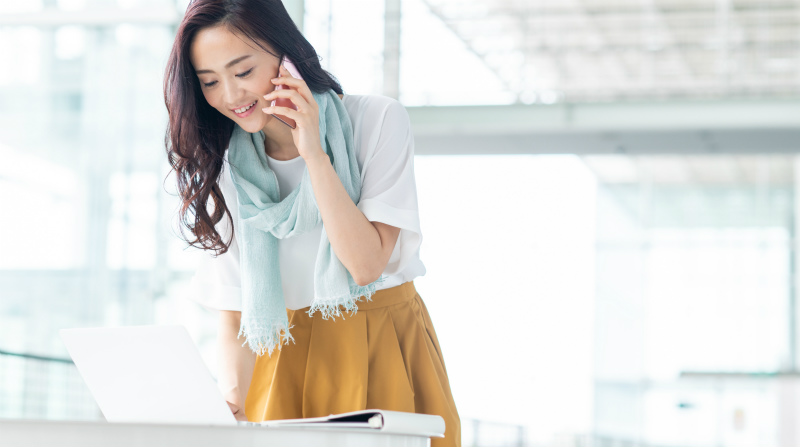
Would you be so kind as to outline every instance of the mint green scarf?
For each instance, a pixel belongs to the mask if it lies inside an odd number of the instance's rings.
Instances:
[[[265,136],[262,130],[252,134],[235,124],[230,141],[228,159],[231,166],[231,176],[237,190],[239,211],[235,230],[240,253],[240,264],[242,283],[242,314],[239,336],[244,335],[250,349],[260,356],[267,352],[270,357],[276,344],[280,349],[282,336],[287,344],[292,340],[283,293],[278,255],[278,239],[289,238],[313,229],[322,222],[313,191],[307,166],[300,184],[281,202],[276,175],[268,166],[265,149]],[[354,149],[352,125],[343,102],[333,90],[322,93],[311,92],[319,108],[319,133],[323,148],[331,159],[335,171],[353,202],[359,203],[361,188],[361,179]],[[369,301],[383,277],[366,286],[358,285],[333,251],[323,224],[320,244],[316,258],[314,280],[314,296],[308,315],[312,316],[318,309],[324,318],[341,315],[340,306],[353,313],[357,311],[356,300],[363,295]]]

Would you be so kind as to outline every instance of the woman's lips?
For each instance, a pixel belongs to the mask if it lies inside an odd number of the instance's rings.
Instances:
[[[253,106],[249,107],[251,108],[242,113],[238,113],[234,112],[238,117],[243,118],[248,116],[253,113],[254,109],[258,106],[257,101],[255,101]]]

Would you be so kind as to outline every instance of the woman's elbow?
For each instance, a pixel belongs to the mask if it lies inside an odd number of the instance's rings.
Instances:
[[[353,278],[357,285],[361,286],[365,286],[371,283],[373,281],[370,281],[361,276],[354,276]]]
[[[362,286],[362,287],[370,284],[377,280],[381,276],[382,270],[376,273],[374,268],[370,271],[360,273],[352,276],[357,285]]]

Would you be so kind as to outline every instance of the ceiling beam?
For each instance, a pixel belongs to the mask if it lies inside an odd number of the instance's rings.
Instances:
[[[800,153],[800,99],[763,101],[675,101],[628,103],[601,103],[538,105],[408,107],[416,144],[416,153],[422,155],[561,153],[589,154],[596,153],[636,154],[751,153],[773,152],[780,153]]]

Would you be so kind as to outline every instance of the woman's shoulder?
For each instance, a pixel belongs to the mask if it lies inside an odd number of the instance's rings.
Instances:
[[[368,95],[345,95],[343,101],[348,111],[353,128],[355,139],[361,138],[365,140],[368,146],[376,144],[378,135],[388,133],[398,133],[405,134],[410,126],[410,121],[408,113],[404,106],[396,99],[386,96],[374,94]]]
[[[345,94],[343,101],[351,119],[356,119],[360,121],[369,120],[382,120],[385,116],[388,110],[392,110],[405,112],[405,108],[397,99],[387,96],[375,94],[359,95],[351,95]]]
[[[345,95],[343,100],[350,116],[352,125],[359,167],[369,164],[368,161],[376,155],[378,146],[385,142],[406,138],[410,129],[410,123],[407,111],[399,101],[391,97],[381,95],[372,94],[368,95]],[[398,144],[388,144],[398,150],[404,149]]]

